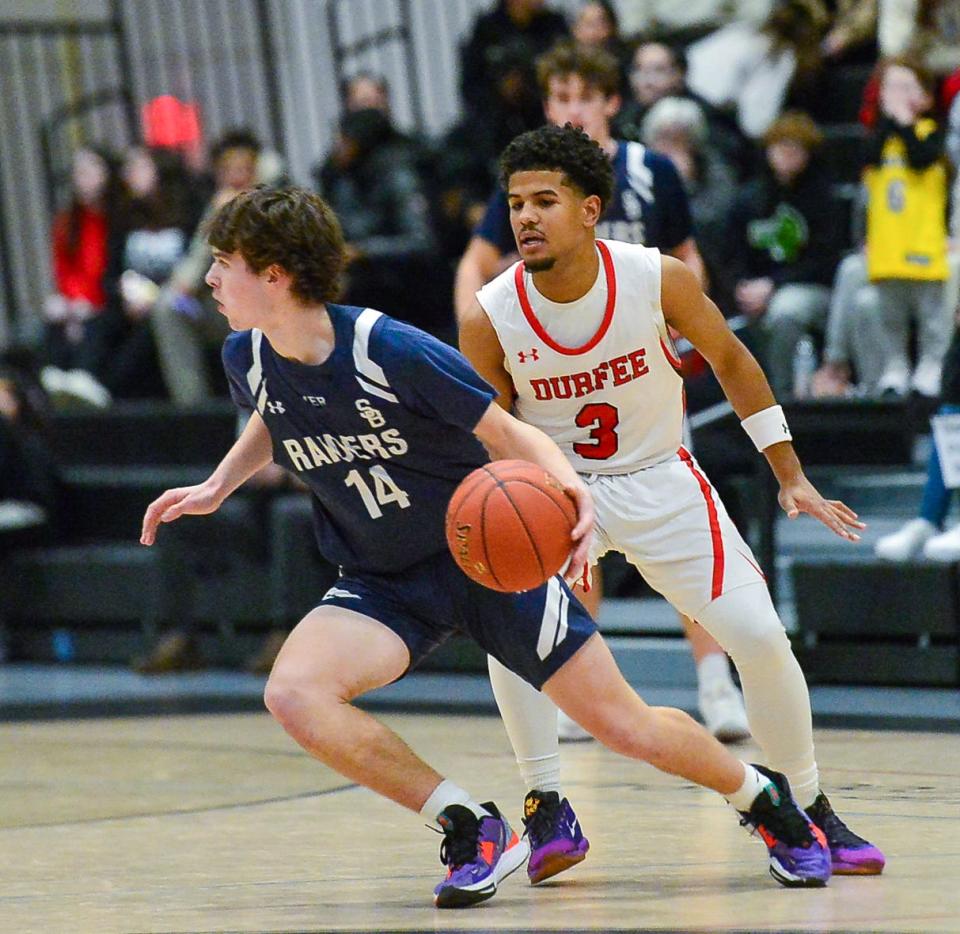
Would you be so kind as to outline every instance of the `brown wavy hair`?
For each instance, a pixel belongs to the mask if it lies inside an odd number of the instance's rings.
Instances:
[[[210,246],[226,253],[239,253],[253,272],[259,273],[275,263],[292,276],[291,293],[305,305],[335,301],[341,295],[345,260],[343,235],[338,219],[327,203],[316,194],[300,188],[268,188],[261,186],[239,194],[218,210],[207,226],[206,232]]]
[[[585,85],[598,90],[607,98],[619,93],[621,78],[619,65],[615,57],[604,49],[585,47],[569,41],[561,40],[549,51],[536,60],[537,76],[542,97],[545,101],[549,95],[550,80],[554,78],[565,78],[571,75],[579,76]]]

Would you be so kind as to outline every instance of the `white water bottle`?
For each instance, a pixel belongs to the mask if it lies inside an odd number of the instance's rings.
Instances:
[[[813,377],[817,367],[816,351],[812,338],[808,335],[803,335],[797,343],[795,350],[793,362],[793,394],[795,399],[805,399],[810,397],[811,393]]]

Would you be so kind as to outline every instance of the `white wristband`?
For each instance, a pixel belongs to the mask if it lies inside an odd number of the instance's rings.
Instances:
[[[757,450],[761,452],[768,447],[779,442],[792,441],[792,436],[786,421],[782,406],[774,405],[749,416],[740,423],[742,427],[754,444]]]

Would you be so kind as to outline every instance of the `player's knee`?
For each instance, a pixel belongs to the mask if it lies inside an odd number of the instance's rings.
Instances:
[[[788,637],[764,585],[738,588],[718,598],[697,616],[699,620],[729,654],[739,669],[750,664],[762,664],[773,667],[792,653]]]
[[[308,687],[297,680],[275,671],[267,682],[264,693],[264,703],[268,710],[287,732],[296,737],[311,724],[323,719],[318,710],[326,704],[335,704],[340,701],[333,692],[319,690],[313,685]]]

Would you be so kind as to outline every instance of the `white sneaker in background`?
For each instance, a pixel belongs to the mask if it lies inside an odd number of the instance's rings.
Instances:
[[[908,367],[903,363],[898,362],[888,367],[881,376],[877,385],[877,392],[881,395],[893,394],[899,396],[905,395],[908,389],[910,376]]]
[[[559,739],[563,742],[568,742],[592,740],[594,737],[560,709],[558,712],[558,733]]]
[[[916,518],[908,522],[898,531],[882,537],[875,543],[874,550],[877,557],[890,561],[903,562],[919,556],[927,542],[937,535],[937,528],[926,519]]]
[[[948,531],[928,538],[923,547],[923,553],[925,557],[931,560],[944,563],[952,563],[960,561],[960,524]]]
[[[717,680],[700,687],[698,694],[698,705],[707,730],[720,741],[726,743],[738,742],[750,738],[751,734],[742,696],[731,680]]]
[[[910,382],[911,389],[925,397],[937,398],[940,394],[942,366],[935,361],[921,359],[913,373]]]

